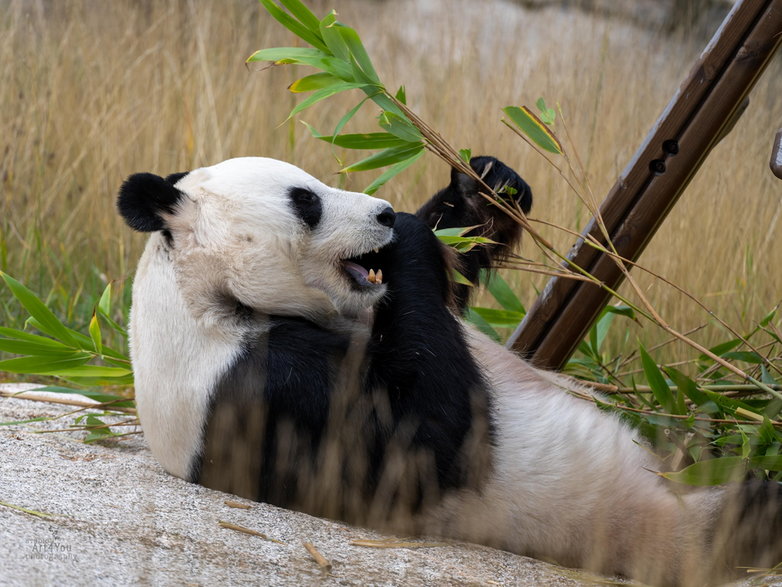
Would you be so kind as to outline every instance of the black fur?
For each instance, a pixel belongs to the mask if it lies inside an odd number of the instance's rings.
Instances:
[[[121,186],[117,203],[118,211],[130,227],[141,232],[152,232],[162,230],[166,227],[161,213],[173,213],[176,205],[183,196],[182,192],[176,189],[169,180],[150,173],[137,173],[129,177]]]
[[[193,462],[192,479],[209,486],[283,506],[358,522],[415,511],[450,490],[467,486],[479,488],[488,475],[493,434],[490,398],[481,370],[471,355],[459,322],[450,311],[454,296],[449,253],[431,231],[431,227],[482,225],[476,231],[508,246],[517,240],[521,229],[479,196],[477,184],[465,176],[454,172],[450,185],[436,194],[415,216],[388,210],[381,222],[394,223],[394,241],[379,251],[355,259],[365,267],[383,270],[387,293],[375,309],[373,328],[316,325],[300,318],[270,317],[270,328],[247,342],[242,354],[222,377],[213,396],[203,452]],[[481,173],[490,165],[484,180],[495,188],[506,184],[517,190],[514,196],[524,211],[530,210],[531,192],[522,179],[496,159],[480,157],[470,163]],[[296,213],[311,228],[320,221],[320,202],[307,190],[293,188],[289,194]],[[487,267],[506,250],[496,244],[464,256],[463,273],[474,280],[481,267]],[[259,319],[243,313],[242,320]],[[464,304],[469,292],[460,295]]]
[[[477,226],[467,235],[488,237],[497,243],[473,248],[468,252],[460,255],[460,271],[470,282],[477,284],[480,269],[490,267],[509,254],[521,235],[521,226],[501,210],[483,197],[480,192],[485,191],[475,180],[453,169],[450,184],[436,194],[415,213],[430,227],[438,229]],[[494,157],[480,156],[471,159],[470,165],[488,186],[501,193],[508,188],[516,192],[506,197],[515,202],[525,214],[530,211],[532,203],[532,193],[528,184],[512,169]],[[457,308],[463,312],[474,289],[465,285],[455,284],[454,289]]]
[[[192,479],[209,486],[284,506],[361,522],[367,519],[370,503],[382,502],[382,516],[413,511],[450,489],[480,484],[487,472],[491,430],[489,397],[479,368],[472,359],[460,326],[446,305],[450,297],[448,270],[442,246],[427,226],[410,214],[396,214],[395,242],[381,250],[376,259],[387,275],[388,293],[377,309],[370,338],[352,345],[349,334],[327,329],[301,319],[273,317],[269,333],[248,342],[241,357],[227,370],[214,394],[203,454],[193,463]],[[260,465],[244,461],[228,448],[249,444]],[[337,446],[344,457],[336,466],[325,457],[327,448]],[[233,470],[237,466],[253,480],[236,479]],[[324,488],[329,482],[338,489],[335,495]],[[223,420],[218,411],[230,415]]]
[[[320,198],[310,190],[304,188],[296,187],[290,189],[289,196],[295,212],[299,217],[310,229],[314,229],[320,221],[322,216],[322,204]]]

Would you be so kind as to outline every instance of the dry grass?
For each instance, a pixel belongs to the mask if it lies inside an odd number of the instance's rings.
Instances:
[[[83,290],[99,292],[101,279],[125,279],[132,273],[144,239],[126,229],[114,210],[114,197],[124,177],[139,170],[167,174],[241,155],[264,155],[291,161],[327,181],[360,190],[372,177],[335,178],[336,157],[350,156],[310,139],[302,124],[282,123],[296,99],[285,92],[294,70],[261,71],[244,66],[244,58],[258,48],[290,44],[293,40],[252,0],[210,1],[193,0],[137,1],[65,0],[61,2],[0,0],[0,133],[2,197],[0,220],[0,267],[48,296],[64,313],[74,313]],[[542,94],[549,102],[559,101],[596,194],[605,194],[694,61],[703,44],[574,13],[551,11],[528,13],[497,0],[443,2],[334,0],[310,3],[320,14],[332,7],[359,30],[388,85],[406,83],[409,104],[457,147],[496,155],[520,171],[535,189],[534,216],[580,230],[589,218],[587,212],[552,169],[498,122],[502,105],[532,103]],[[773,132],[782,121],[779,59],[754,90],[751,107],[734,131],[718,146],[640,262],[696,294],[731,323],[744,330],[780,301],[782,289],[782,248],[775,237],[782,229],[782,186],[767,169]],[[447,181],[448,172],[437,160],[427,158],[380,192],[399,209],[411,209]],[[673,291],[641,275],[640,280],[664,317],[682,331],[707,320]],[[345,101],[319,104],[303,118],[327,133],[348,106]],[[545,278],[520,274],[511,279],[529,304]],[[355,125],[356,130],[373,128],[370,110]],[[553,233],[548,236],[566,250],[572,237]],[[643,337],[651,345],[663,336],[648,328]]]

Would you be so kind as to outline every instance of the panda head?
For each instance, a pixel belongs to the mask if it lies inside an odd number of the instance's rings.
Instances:
[[[183,299],[197,317],[213,311],[235,311],[237,304],[265,314],[297,315],[321,321],[336,313],[350,317],[375,304],[385,294],[385,286],[369,277],[369,268],[361,265],[361,256],[386,245],[392,240],[395,214],[388,202],[362,194],[339,190],[327,186],[293,165],[267,158],[246,157],[227,160],[216,165],[162,178],[148,173],[132,174],[121,187],[117,208],[131,229],[154,233],[145,255],[154,259],[142,259],[136,279],[154,280],[150,266],[167,272],[169,263]]]

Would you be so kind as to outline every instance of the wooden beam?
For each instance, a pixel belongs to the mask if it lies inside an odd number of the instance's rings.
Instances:
[[[729,130],[740,114],[747,95],[782,42],[782,0],[740,0],[735,5],[655,124],[638,150],[600,207],[600,213],[618,253],[631,260],[637,259],[714,146]],[[556,277],[551,279],[508,342],[509,346],[539,367],[558,370],[562,368],[611,297],[604,289],[591,283]],[[608,256],[585,244],[582,235],[567,257],[615,290],[624,278],[621,271]],[[582,234],[590,234],[600,242],[606,243],[594,217]]]

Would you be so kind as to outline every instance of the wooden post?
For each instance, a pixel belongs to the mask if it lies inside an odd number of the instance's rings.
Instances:
[[[741,105],[782,41],[782,0],[740,0],[735,5],[697,62],[601,205],[600,211],[612,241],[620,255],[631,260],[636,260],[714,146],[729,130],[741,112]],[[507,344],[538,367],[558,370],[562,368],[611,297],[604,289],[593,284],[559,277],[551,279]],[[611,258],[584,244],[582,236],[567,257],[615,290],[624,276]],[[602,243],[606,242],[593,218],[584,231]]]

